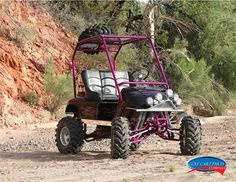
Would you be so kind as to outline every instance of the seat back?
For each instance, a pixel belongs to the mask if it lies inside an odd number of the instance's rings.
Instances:
[[[115,85],[115,82],[113,78],[112,72],[108,71],[87,70],[86,70],[82,71],[82,77],[85,87],[87,93],[85,94],[89,97],[91,97],[88,95],[95,95],[97,94],[100,98],[102,100],[117,100],[119,99],[119,95]],[[128,72],[122,71],[116,71],[115,73],[117,80],[118,83],[129,81],[129,76]],[[125,88],[130,86],[127,84],[125,84],[121,86],[120,87],[121,91],[124,87]],[[88,98],[89,99],[91,100],[91,98]]]
[[[83,70],[81,74],[82,76],[83,81],[85,86],[86,91],[91,91],[99,93],[99,94],[103,92],[102,91],[101,80],[99,71],[95,70]]]

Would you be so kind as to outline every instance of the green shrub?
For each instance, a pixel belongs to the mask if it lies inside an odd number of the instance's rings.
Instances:
[[[72,80],[71,76],[69,76],[65,74],[56,74],[54,64],[51,62],[50,61],[46,68],[46,71],[43,77],[44,88],[45,92],[43,101],[45,108],[49,111],[53,113],[54,112],[67,100],[71,97],[72,97],[73,91],[73,87]]]
[[[196,107],[201,108],[207,112],[208,111],[212,113],[206,115],[219,115],[223,114],[228,100],[228,94],[224,87],[218,83],[214,79],[210,74],[210,68],[207,64],[205,60],[196,61],[193,59],[189,60],[191,61],[181,60],[179,64],[179,76],[181,79],[179,80],[178,91],[187,103],[191,104]]]
[[[82,1],[31,1],[30,3],[34,6],[38,8],[40,8],[47,11],[54,19],[64,26],[78,33],[83,31],[87,27],[90,22],[85,20],[83,14],[82,14],[80,9],[81,7]]]
[[[87,54],[80,51],[78,51],[76,55],[76,65],[78,76],[79,76],[82,70],[96,69],[97,70],[109,70],[110,68],[109,64],[106,57],[105,53],[93,54]]]
[[[228,107],[231,108],[236,108],[236,92],[230,92],[229,95],[229,100]]]
[[[30,92],[26,93],[23,97],[23,100],[29,104],[30,105],[37,105],[39,101],[39,99],[36,93],[32,92]]]
[[[118,56],[117,61],[118,59],[118,69],[122,70],[126,70],[130,68],[134,69],[141,66],[141,62],[138,56],[137,57],[138,51],[134,45],[125,45],[121,50],[121,51]]]

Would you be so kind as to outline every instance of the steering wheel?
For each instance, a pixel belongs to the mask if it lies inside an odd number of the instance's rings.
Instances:
[[[141,81],[147,79],[148,75],[149,77],[149,72],[147,68],[140,68],[136,70],[135,70],[130,74],[130,78],[134,78],[132,79],[136,81]]]

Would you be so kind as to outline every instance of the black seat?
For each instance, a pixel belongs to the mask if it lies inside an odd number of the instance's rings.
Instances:
[[[81,74],[85,86],[86,94],[85,99],[89,101],[98,101],[96,102],[102,101],[100,102],[107,101],[118,101],[119,99],[119,95],[114,81],[113,76],[111,71],[107,71],[89,70],[83,70]],[[115,73],[117,80],[118,83],[125,82],[129,81],[129,76],[128,72],[122,71],[116,71]],[[129,86],[128,84],[124,84],[119,87],[121,91],[124,88],[130,87]]]

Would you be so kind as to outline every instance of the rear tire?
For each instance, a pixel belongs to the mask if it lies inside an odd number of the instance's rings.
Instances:
[[[96,24],[92,26],[91,26],[83,31],[79,37],[79,40],[81,40],[94,36],[102,34],[107,35],[114,33],[107,27],[105,26],[107,25],[101,24]]]
[[[182,154],[185,155],[195,155],[200,153],[200,150],[202,142],[202,131],[201,124],[199,120],[200,119],[193,119],[192,117],[188,116],[187,116],[183,118],[181,122],[180,135],[180,149]]]
[[[79,38],[79,40],[81,40],[89,38],[93,36],[102,35],[100,34],[106,35],[113,34],[112,30],[107,27],[105,26],[107,25],[101,24],[96,24],[92,26],[91,26],[83,31],[80,35]],[[99,52],[97,51],[84,51],[84,53],[91,54],[96,54]]]
[[[129,127],[129,123],[127,118],[123,117],[119,117],[112,120],[111,135],[111,158],[116,159],[120,158],[125,159],[129,156],[130,150],[130,146]]]
[[[84,143],[83,138],[84,140],[85,132],[84,127],[82,123],[75,118],[73,117],[63,117],[59,122],[56,129],[56,145],[61,154],[65,154],[72,153],[70,154],[75,154],[81,151],[82,148]]]

